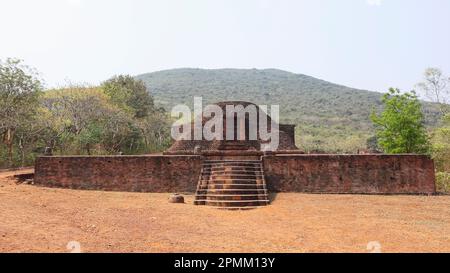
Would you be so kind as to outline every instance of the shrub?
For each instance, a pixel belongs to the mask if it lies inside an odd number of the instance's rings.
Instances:
[[[436,181],[437,191],[443,193],[450,193],[450,173],[444,172],[437,172],[436,175]]]

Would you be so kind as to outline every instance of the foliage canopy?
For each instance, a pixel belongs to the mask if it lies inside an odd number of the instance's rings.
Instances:
[[[384,110],[378,115],[373,112],[371,118],[376,127],[376,132],[378,143],[386,153],[427,153],[429,150],[429,143],[427,134],[424,125],[424,117],[419,100],[414,92],[402,94],[399,89],[392,88],[383,96],[382,101],[384,105]]]

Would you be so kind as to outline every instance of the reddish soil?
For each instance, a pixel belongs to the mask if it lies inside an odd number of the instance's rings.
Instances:
[[[67,246],[70,241],[80,242],[81,252],[369,252],[368,245],[380,246],[381,252],[450,252],[450,196],[383,196],[361,195],[319,195],[292,193],[276,194],[270,206],[254,210],[238,211],[219,210],[207,207],[192,205],[193,195],[186,196],[186,204],[173,204],[166,202],[170,194],[89,191],[47,188],[18,183],[10,175],[32,171],[28,169],[0,173],[0,252],[70,252]]]

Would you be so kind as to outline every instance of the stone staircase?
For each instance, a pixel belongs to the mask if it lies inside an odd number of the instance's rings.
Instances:
[[[222,141],[221,145],[218,148],[218,150],[233,151],[242,151],[255,150],[259,150],[260,145],[258,141],[250,140],[243,140],[245,141],[237,140],[224,140],[226,141]]]
[[[196,192],[194,205],[205,205],[228,209],[245,209],[268,205],[269,201],[261,160],[209,160],[204,161]]]
[[[219,150],[232,150],[236,151],[243,150],[248,150],[248,143],[244,141],[241,141],[234,140],[230,141],[224,141],[222,145],[219,148]]]

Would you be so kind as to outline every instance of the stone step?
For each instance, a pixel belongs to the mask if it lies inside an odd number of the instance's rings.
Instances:
[[[244,150],[248,150],[250,146],[244,145],[226,145],[228,146],[223,146],[218,149],[223,150],[230,150],[237,151]]]
[[[204,163],[228,163],[232,162],[245,163],[255,163],[259,164],[262,162],[259,160],[205,160]]]
[[[210,196],[217,197],[226,197],[243,196],[254,196],[258,197],[263,196],[267,197],[269,195],[264,193],[258,194],[248,194],[242,193],[244,194],[199,194],[195,196],[202,197]]]
[[[261,161],[257,160],[206,160],[202,162],[205,164],[219,164],[236,163],[244,163],[261,164]]]
[[[203,173],[212,173],[223,172],[227,173],[246,172],[262,172],[262,170],[258,168],[240,167],[233,167],[225,168],[215,167],[210,169],[205,169],[204,168]]]
[[[232,166],[234,167],[226,167],[228,168],[222,167],[212,167],[202,168],[202,171],[205,172],[231,172],[235,171],[246,172],[263,172],[263,170],[261,168],[257,167],[251,167],[245,168],[247,167]]]
[[[260,178],[258,179],[201,179],[199,184],[263,184],[264,182],[264,180]]]
[[[249,210],[261,208],[265,207],[265,205],[249,206],[245,205],[247,206],[229,206],[225,207],[215,206],[209,206],[210,208],[222,210]],[[205,205],[205,201],[194,201],[194,205]]]
[[[264,180],[264,177],[262,176],[249,176],[233,175],[213,176],[209,176],[205,175],[207,176],[202,176],[198,179],[201,181],[205,181],[222,180],[250,180],[255,181]]]
[[[261,167],[245,166],[228,166],[224,167],[219,167],[203,168],[204,173],[205,172],[212,171],[227,171],[225,172],[234,171],[263,171]]]
[[[220,167],[259,167],[262,165],[259,163],[252,163],[244,164],[234,163],[224,164],[217,163],[213,164],[204,164],[201,166],[205,168]]]
[[[203,200],[194,200],[193,204],[196,205],[205,205],[205,201]]]
[[[210,207],[219,210],[250,210],[254,209],[263,208],[265,207],[265,205],[263,206],[259,205],[257,206],[246,206],[240,207],[236,206],[222,207],[212,206]]]
[[[233,200],[219,200],[221,201],[215,200],[206,200],[204,201],[205,205],[215,206],[224,207],[234,207],[253,206],[264,206],[269,204],[269,200],[244,200],[246,201],[241,200],[237,201]]]
[[[202,180],[197,184],[200,186],[220,185],[242,185],[242,186],[247,188],[247,187],[252,185],[259,186],[266,186],[266,184],[264,180],[216,180]]]
[[[228,193],[223,191],[224,190],[229,190],[228,194],[240,194],[244,193],[237,190],[250,190],[245,192],[245,193],[250,194],[264,194],[268,192],[257,191],[260,190],[267,190],[266,186],[260,187],[243,188],[239,186],[238,187],[231,185],[221,185],[219,186],[203,186],[199,188],[197,188],[196,193],[199,194],[213,194],[211,193],[219,194],[223,194]],[[218,191],[222,190],[221,192],[217,192]],[[215,192],[211,192],[213,191],[217,191]]]
[[[258,185],[254,184],[208,184],[208,185],[203,187],[199,187],[199,189],[234,189],[232,190],[241,189],[266,189],[266,188],[265,184]]]
[[[266,189],[266,184],[264,183],[245,183],[247,184],[241,183],[237,184],[236,182],[231,181],[227,183],[199,183],[197,189],[220,189],[224,188],[235,189]]]
[[[237,179],[237,180],[241,179],[262,180],[263,178],[263,176],[262,175],[258,175],[252,174],[254,175],[248,174],[226,174],[222,175],[203,175],[201,176],[201,180],[224,180]]]
[[[220,194],[239,194],[263,194],[267,194],[267,189],[199,189],[196,191],[196,195],[213,194],[213,195]]]
[[[258,170],[250,170],[246,171],[238,170],[234,170],[228,171],[222,170],[220,171],[202,171],[201,175],[263,175],[263,172]]]
[[[250,172],[225,172],[219,173],[216,172],[212,173],[202,173],[202,175],[213,176],[223,176],[232,175],[230,176],[237,175],[247,177],[262,176],[262,173]]]
[[[212,195],[206,194],[208,195],[200,195],[196,196],[196,200],[222,200],[237,200],[235,201],[242,200],[268,200],[268,196],[267,194],[253,195]]]
[[[235,166],[258,166],[262,163],[244,163],[234,162],[230,162],[228,163],[203,163],[202,167],[218,167]]]

